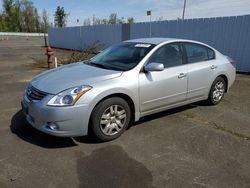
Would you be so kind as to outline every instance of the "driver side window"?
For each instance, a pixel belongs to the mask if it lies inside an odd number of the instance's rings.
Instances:
[[[175,43],[171,44],[168,44],[161,47],[150,57],[149,62],[162,63],[164,66],[164,68],[172,67],[180,65],[182,65],[182,54],[181,49],[179,44]]]

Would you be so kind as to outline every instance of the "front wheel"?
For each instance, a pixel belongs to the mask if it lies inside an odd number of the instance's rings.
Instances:
[[[222,99],[224,95],[226,86],[225,81],[222,77],[217,77],[214,81],[211,87],[208,99],[208,103],[212,105],[215,105],[219,103]]]
[[[112,97],[100,102],[94,109],[91,116],[91,120],[90,121],[93,132],[96,137],[103,141],[109,141],[117,138],[126,130],[128,126],[130,121],[131,113],[128,103],[123,99],[118,97]]]

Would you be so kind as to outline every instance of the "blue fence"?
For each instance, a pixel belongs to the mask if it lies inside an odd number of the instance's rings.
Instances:
[[[200,41],[208,44],[214,47],[224,54],[229,56],[236,60],[237,64],[237,71],[250,72],[250,15],[244,16],[197,19],[179,20],[168,21],[152,22],[152,37],[169,37],[189,39]],[[78,27],[56,28],[49,29],[49,42],[52,47],[80,50],[85,48],[98,41],[106,46],[108,46],[126,39],[149,37],[149,31],[150,23],[137,23],[129,25],[129,27],[124,27],[124,25],[108,25],[86,26]]]
[[[102,44],[104,44],[106,47],[119,42],[121,41],[122,26],[120,25],[98,25],[94,26],[84,26],[60,28],[53,28],[49,30],[49,42],[50,46],[60,48],[76,50],[80,50],[86,48],[91,45],[98,41]]]

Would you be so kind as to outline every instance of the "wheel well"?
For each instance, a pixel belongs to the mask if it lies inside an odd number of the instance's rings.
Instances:
[[[97,105],[101,102],[109,98],[115,97],[119,97],[125,100],[128,104],[130,108],[131,112],[131,119],[130,123],[133,122],[134,122],[135,116],[135,106],[133,101],[128,95],[121,93],[114,93],[116,94],[112,94],[105,97],[99,101],[96,105]]]
[[[221,75],[217,76],[223,78],[226,84],[226,88],[225,92],[227,92],[228,88],[228,78],[224,75]]]

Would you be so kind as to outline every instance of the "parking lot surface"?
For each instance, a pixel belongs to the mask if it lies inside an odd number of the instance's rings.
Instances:
[[[250,76],[238,74],[236,81],[221,103],[216,106],[207,106],[202,103],[196,103],[146,117],[139,122],[133,125],[118,139],[111,142],[101,143],[90,137],[66,138],[59,138],[47,135],[36,130],[28,124],[21,113],[20,103],[25,85],[34,76],[44,70],[29,65],[33,64],[35,59],[46,59],[43,43],[43,38],[32,38],[10,37],[9,40],[0,41],[0,126],[0,187],[115,187],[228,187],[250,187]]]

